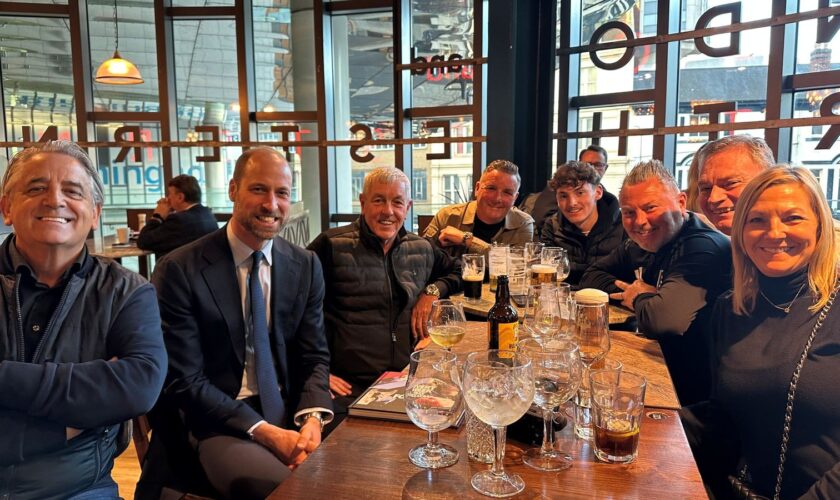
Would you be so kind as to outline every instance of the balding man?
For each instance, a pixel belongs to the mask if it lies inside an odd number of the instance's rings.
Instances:
[[[328,389],[329,354],[324,333],[322,306],[324,286],[320,262],[314,254],[289,243],[278,236],[291,204],[292,172],[283,156],[269,147],[249,149],[238,158],[228,192],[233,205],[232,219],[225,227],[168,254],[157,266],[152,280],[157,287],[166,344],[170,357],[170,369],[164,396],[184,414],[184,422],[207,478],[220,495],[226,498],[264,498],[320,444],[322,425],[332,418],[332,404]]]

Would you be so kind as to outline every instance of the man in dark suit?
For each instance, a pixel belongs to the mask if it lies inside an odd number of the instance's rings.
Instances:
[[[175,249],[197,239],[218,229],[217,222],[211,210],[201,204],[201,189],[196,178],[188,175],[180,175],[171,179],[167,184],[167,195],[159,200],[152,216],[140,231],[137,243],[138,248],[155,252],[158,258]]]
[[[277,237],[289,210],[293,174],[284,158],[271,148],[255,148],[244,153],[237,161],[228,193],[234,204],[231,222],[224,228],[170,253],[159,263],[152,280],[158,290],[165,341],[171,362],[164,396],[181,410],[193,445],[209,481],[226,498],[264,498],[320,444],[322,425],[332,419],[332,402],[328,391],[329,355],[324,332],[322,308],[324,284],[319,260],[312,254]]]

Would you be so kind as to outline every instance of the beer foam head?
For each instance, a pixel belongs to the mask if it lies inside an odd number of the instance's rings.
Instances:
[[[609,299],[609,295],[605,292],[597,289],[589,288],[579,290],[575,294],[575,299],[576,303],[591,304],[608,303]]]
[[[556,272],[556,267],[551,265],[545,264],[534,264],[531,268],[532,272],[541,274],[546,273],[552,273]]]
[[[483,281],[483,275],[477,274],[466,274],[462,276],[462,280],[465,281]]]

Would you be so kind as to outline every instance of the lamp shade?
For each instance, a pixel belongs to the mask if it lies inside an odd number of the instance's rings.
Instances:
[[[125,85],[142,84],[144,81],[137,67],[130,61],[122,58],[117,50],[115,51],[113,57],[103,62],[99,67],[96,72],[94,80],[99,83],[106,84]]]

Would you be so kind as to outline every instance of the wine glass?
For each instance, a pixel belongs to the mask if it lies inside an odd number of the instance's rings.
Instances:
[[[582,382],[575,401],[581,413],[588,415],[590,404],[589,375],[593,364],[606,357],[610,349],[609,322],[608,307],[607,303],[577,302],[575,312],[575,339],[578,343],[580,355],[584,366]],[[588,439],[592,437],[592,429],[588,418],[584,418],[588,424],[584,427],[576,425],[575,431],[578,436]]]
[[[556,293],[556,287],[552,284],[530,285],[526,300],[526,305],[523,323],[530,332],[532,336],[541,341],[556,336],[562,328],[562,317]]]
[[[526,339],[518,342],[518,350],[532,359],[535,384],[534,402],[543,410],[544,435],[541,447],[528,449],[524,455],[524,463],[536,469],[548,471],[559,471],[567,469],[571,466],[571,455],[554,450],[554,433],[553,429],[554,411],[571,398],[577,391],[581,382],[582,368],[578,346],[573,341],[565,339],[552,340],[542,344],[533,339]]]
[[[427,323],[429,334],[433,342],[442,347],[448,351],[463,339],[466,331],[466,320],[461,304],[446,299],[433,301],[429,319]]]
[[[531,360],[523,353],[500,350],[490,350],[470,353],[465,363],[463,381],[464,398],[469,408],[477,418],[494,428],[496,441],[494,463],[491,469],[476,473],[472,478],[471,485],[478,492],[488,496],[499,497],[511,496],[524,490],[525,484],[519,475],[505,473],[503,465],[506,426],[514,422],[523,416],[533,401],[535,388]]]
[[[434,350],[415,351],[410,356],[409,372],[405,392],[406,412],[414,424],[428,432],[428,439],[426,443],[412,448],[409,453],[409,459],[415,465],[422,468],[436,469],[450,466],[458,462],[458,451],[452,447],[438,442],[438,432],[450,426],[460,413],[463,401],[459,380],[455,354],[448,351]]]
[[[570,263],[568,253],[565,249],[561,248],[556,263],[557,275],[557,279],[558,283],[563,281],[569,276],[570,272]]]

